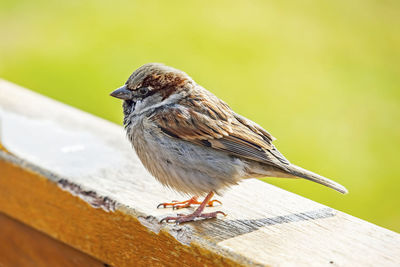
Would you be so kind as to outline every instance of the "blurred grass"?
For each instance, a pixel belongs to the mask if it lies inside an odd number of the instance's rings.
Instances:
[[[394,1],[253,1],[75,1],[27,1],[3,0],[0,4],[0,76],[43,94],[118,123],[122,120],[121,103],[108,96],[109,92],[123,83],[134,69],[147,62],[162,62],[184,70],[199,83],[229,103],[233,109],[259,123],[279,139],[274,143],[292,162],[336,180],[348,188],[351,194],[344,196],[308,181],[268,178],[268,182],[393,230],[400,232],[400,172],[399,168],[400,126],[400,1]]]

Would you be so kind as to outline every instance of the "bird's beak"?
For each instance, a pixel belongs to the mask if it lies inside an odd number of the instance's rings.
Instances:
[[[132,99],[133,95],[132,96],[132,91],[128,90],[126,86],[126,85],[123,86],[117,89],[111,93],[110,92],[110,96],[121,99],[125,100],[129,100]]]

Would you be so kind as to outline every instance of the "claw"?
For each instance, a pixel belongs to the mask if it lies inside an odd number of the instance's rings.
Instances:
[[[187,208],[192,206],[193,205],[199,205],[203,202],[199,202],[197,196],[195,196],[190,199],[185,201],[178,202],[180,201],[173,200],[170,202],[161,203],[156,207],[158,208],[162,207],[165,208],[169,206],[171,206],[173,210],[178,209]],[[214,203],[217,203],[221,205],[223,203],[218,200],[212,200],[207,202],[207,206],[211,207],[214,206]]]
[[[210,201],[214,194],[212,190],[201,203],[198,201],[196,196],[191,198],[191,199],[183,202],[167,203],[163,203],[157,206],[164,205],[162,206],[171,205],[177,209],[185,207],[190,207],[191,204],[201,204],[193,213],[187,215],[179,214],[175,217],[166,217],[160,220],[160,223],[173,221],[177,224],[194,221],[197,218],[201,218],[205,219],[216,218],[218,214],[227,215],[221,211],[217,211],[209,213],[202,213],[204,209],[207,205],[209,206],[213,206],[214,202],[219,202],[217,203],[222,204],[219,200],[214,200]]]
[[[191,222],[198,218],[209,219],[213,218],[217,218],[217,214],[221,214],[225,216],[227,215],[221,211],[216,211],[208,213],[202,213],[204,209],[207,205],[211,206],[216,202],[220,203],[221,205],[221,201],[215,200],[210,201],[210,199],[214,196],[214,192],[211,191],[201,203],[197,200],[197,197],[193,197],[186,201],[182,202],[178,203],[183,205],[176,205],[177,204],[176,202],[174,206],[173,204],[173,208],[180,208],[181,206],[186,207],[190,207],[190,205],[195,203],[195,204],[199,203],[201,205],[192,213],[187,215],[181,214],[177,214],[177,216],[175,217],[166,217],[162,219],[161,219],[160,223],[173,221],[177,224],[188,222]]]
[[[217,215],[220,214],[227,216],[224,212],[220,211],[215,211],[217,212],[206,213],[202,213],[198,214],[195,212],[191,214],[186,215],[184,214],[177,214],[177,216],[175,217],[169,216],[171,217],[166,217],[160,220],[160,224],[164,222],[168,223],[173,221],[177,224],[189,222],[194,221],[198,218],[208,219],[217,218]]]
[[[162,223],[165,221],[167,224],[169,222],[170,218],[173,218],[171,217],[166,217],[162,219],[161,219],[159,223],[161,224]]]
[[[208,219],[209,218],[216,218],[218,214],[222,214],[225,218],[227,215],[227,214],[221,211],[215,211],[217,212],[205,213],[200,214],[200,217]]]
[[[218,200],[214,200],[216,199],[213,200],[207,203],[209,204],[206,206],[213,207],[214,206],[214,202],[216,202],[221,205],[222,205],[222,202]]]

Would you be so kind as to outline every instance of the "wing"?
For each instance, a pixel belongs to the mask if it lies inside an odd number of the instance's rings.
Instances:
[[[261,162],[268,163],[281,168],[289,163],[281,153],[276,149],[272,143],[274,139],[267,131],[255,123],[233,112],[228,105],[213,95],[208,95],[207,98],[201,97],[193,97],[184,99],[179,103],[171,106],[160,108],[148,118],[156,124],[167,135],[197,144],[226,152],[236,156]]]

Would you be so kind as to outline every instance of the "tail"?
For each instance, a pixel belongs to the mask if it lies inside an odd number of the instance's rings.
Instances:
[[[348,190],[343,186],[329,179],[312,172],[304,169],[295,165],[291,164],[287,169],[291,172],[290,173],[297,177],[299,177],[318,183],[333,189],[343,194],[349,193],[348,192]]]

